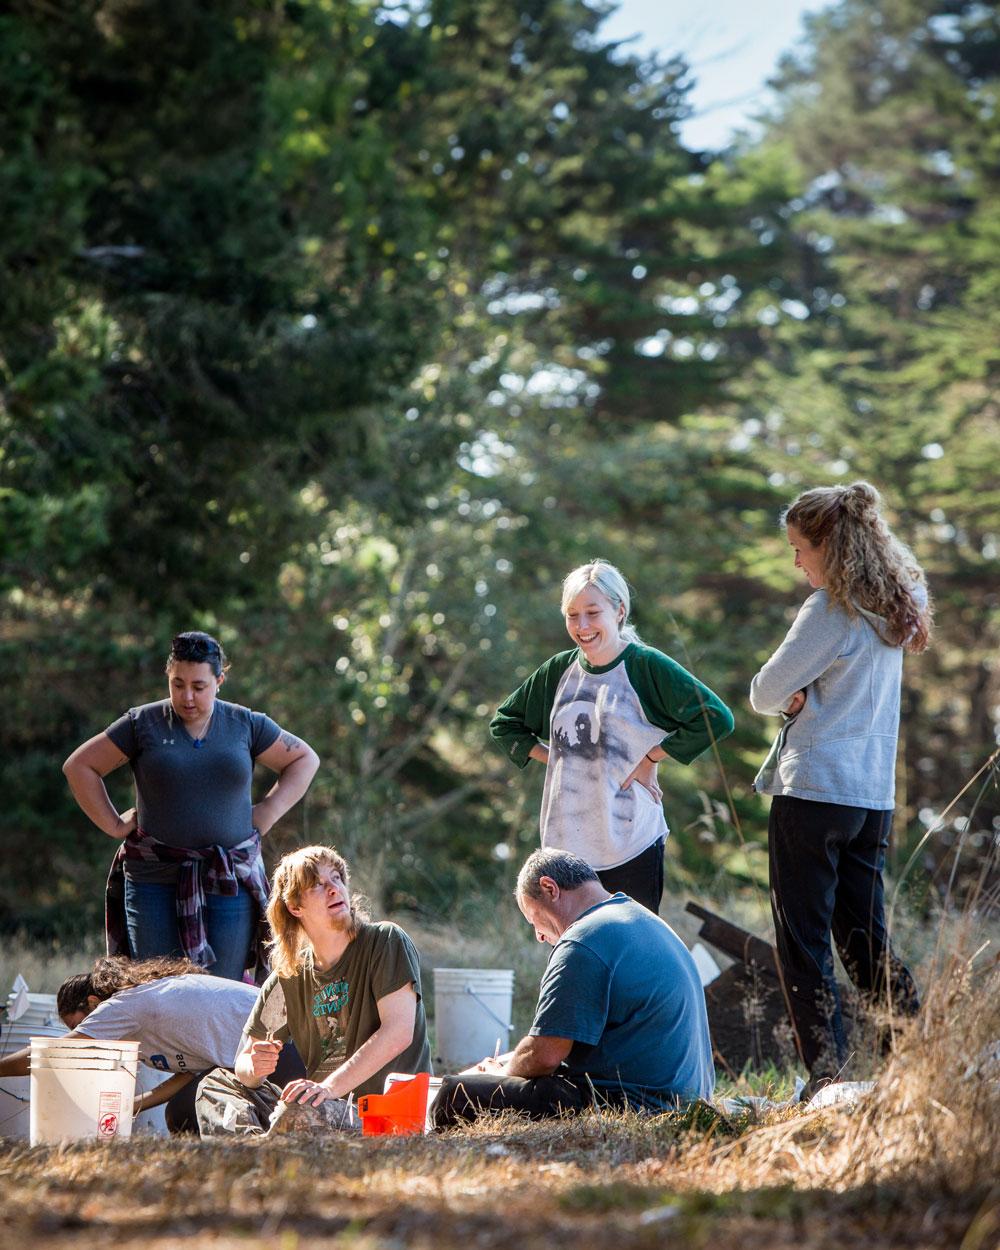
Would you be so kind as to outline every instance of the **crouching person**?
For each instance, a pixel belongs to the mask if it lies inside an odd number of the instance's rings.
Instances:
[[[485,1059],[470,1071],[445,1078],[433,1111],[439,1129],[489,1113],[514,1110],[537,1119],[603,1106],[658,1112],[713,1093],[714,1071],[704,994],[691,954],[666,923],[626,895],[605,891],[595,871],[581,858],[562,850],[540,850],[531,855],[518,876],[516,902],[539,940],[554,946],[542,980],[533,1025],[506,1060]]]
[[[388,1072],[430,1072],[430,1059],[416,950],[406,933],[392,922],[373,922],[351,901],[348,865],[334,848],[313,845],[285,855],[275,870],[267,912],[272,932],[271,956],[272,974],[263,985],[245,1026],[233,1073],[218,1069],[201,1080],[197,1098],[198,1123],[204,1136],[228,1132],[254,1134],[265,1130],[279,1101],[317,1107],[330,1099],[344,1099],[350,1094],[381,1093]],[[272,1081],[284,1043],[294,1042],[308,1074],[283,1086]]]
[[[197,1133],[194,1105],[198,1079],[218,1065],[230,1065],[240,1043],[242,1028],[258,994],[254,986],[204,973],[203,969],[184,958],[160,957],[134,962],[120,956],[99,957],[90,971],[65,979],[57,994],[57,1012],[73,1038],[139,1042],[139,1060],[149,1068],[171,1074],[156,1087],[136,1095],[132,1109],[135,1115],[165,1103],[165,1121],[170,1133]],[[0,1076],[29,1075],[30,1047],[0,1059]],[[281,1053],[279,1075],[287,1081],[304,1074],[304,1069],[291,1045]]]

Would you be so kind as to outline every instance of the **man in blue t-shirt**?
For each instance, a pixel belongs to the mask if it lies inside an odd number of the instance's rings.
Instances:
[[[703,988],[690,952],[665,922],[622,893],[609,894],[587,862],[566,851],[545,848],[532,854],[518,875],[517,904],[539,940],[554,946],[542,980],[534,1020],[529,1032],[506,1059],[484,1059],[472,1070],[445,1078],[434,1107],[438,1128],[511,1108],[538,1119],[595,1106],[627,1107],[654,1112],[676,1107],[692,1099],[709,1097],[714,1087],[714,1070]]]

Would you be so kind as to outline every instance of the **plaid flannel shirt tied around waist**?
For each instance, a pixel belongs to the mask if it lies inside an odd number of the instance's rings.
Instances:
[[[260,836],[256,829],[248,839],[228,849],[215,845],[199,849],[171,847],[139,829],[128,835],[116,852],[108,878],[106,898],[106,932],[108,953],[131,956],[124,911],[124,866],[126,861],[176,863],[179,867],[176,901],[180,945],[185,955],[201,967],[210,967],[217,959],[208,941],[204,917],[205,893],[236,896],[242,883],[256,902],[258,913],[257,928],[248,958],[248,969],[253,972],[255,983],[260,984],[267,975],[264,945],[267,938],[266,911],[269,887],[261,854]]]

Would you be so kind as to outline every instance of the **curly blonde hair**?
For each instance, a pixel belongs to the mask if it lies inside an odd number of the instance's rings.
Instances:
[[[333,847],[314,845],[301,848],[286,855],[280,860],[272,876],[271,892],[266,912],[272,935],[269,945],[271,967],[279,976],[287,979],[296,976],[311,956],[311,948],[301,922],[289,911],[289,906],[298,907],[304,892],[319,882],[321,869],[328,868],[338,872],[349,891],[350,875],[346,861]],[[354,938],[368,917],[357,899],[350,897],[350,938]]]
[[[801,493],[782,516],[782,524],[794,526],[814,547],[823,546],[824,586],[831,599],[853,617],[860,608],[884,618],[886,641],[914,653],[923,651],[930,641],[932,614],[924,573],[909,549],[894,537],[880,511],[881,499],[877,489],[863,480],[846,486],[820,487]]]

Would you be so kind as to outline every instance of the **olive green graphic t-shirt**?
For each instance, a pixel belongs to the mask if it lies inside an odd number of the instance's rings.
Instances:
[[[356,1088],[357,1095],[383,1092],[386,1075],[391,1071],[408,1073],[431,1072],[430,1055],[420,983],[419,959],[413,943],[400,927],[390,922],[365,923],[338,962],[322,972],[307,964],[296,977],[285,979],[272,974],[264,984],[245,1027],[241,1050],[249,1038],[264,1040],[268,1029],[260,1022],[265,1003],[269,1004],[268,1017],[274,1018],[274,996],[283,994],[288,1022],[272,1032],[275,1040],[295,1042],[310,1079],[321,1081],[358,1050],[379,1028],[378,1000],[412,982],[418,1000],[411,1044],[377,1073]]]

